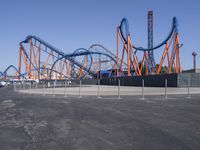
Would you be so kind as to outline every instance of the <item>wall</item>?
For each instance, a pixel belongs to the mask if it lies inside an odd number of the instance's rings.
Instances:
[[[142,84],[142,79],[144,79],[144,82],[145,86],[152,87],[161,87],[165,86],[165,79],[167,79],[169,88],[170,87],[176,87],[178,86],[177,79],[177,74],[172,74],[168,75],[167,74],[163,75],[154,75],[133,77],[119,77],[120,81],[122,86],[141,86]],[[105,78],[101,80],[101,84],[104,85],[118,85],[118,78]]]

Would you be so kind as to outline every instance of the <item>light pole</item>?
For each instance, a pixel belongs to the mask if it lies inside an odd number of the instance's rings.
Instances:
[[[196,69],[196,59],[197,53],[195,51],[192,53],[193,59],[193,68],[195,72]]]

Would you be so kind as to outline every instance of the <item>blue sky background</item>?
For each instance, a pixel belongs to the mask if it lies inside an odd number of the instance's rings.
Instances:
[[[25,39],[27,35],[32,34],[40,37],[66,53],[72,52],[74,50],[81,47],[87,48],[94,43],[98,43],[103,45],[107,48],[114,52],[116,48],[116,28],[120,23],[121,19],[125,17],[129,20],[129,24],[131,35],[133,42],[136,46],[140,46],[147,47],[147,14],[148,10],[154,10],[154,45],[156,45],[166,37],[171,27],[172,17],[176,16],[178,20],[179,26],[180,43],[185,44],[181,49],[181,61],[183,69],[187,69],[192,67],[192,51],[196,50],[198,54],[197,59],[197,66],[200,68],[200,17],[200,0],[118,0],[49,0],[0,0],[0,71],[4,70],[8,65],[13,64],[17,66],[18,62],[18,56],[19,42]],[[156,52],[156,58],[157,64],[159,60],[157,55],[161,55],[164,48]]]

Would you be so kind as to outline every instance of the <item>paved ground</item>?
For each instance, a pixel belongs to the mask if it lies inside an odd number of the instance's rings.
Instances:
[[[98,99],[94,96],[80,98],[72,97],[63,98],[63,96],[44,96],[24,94],[12,92],[10,89],[0,88],[0,150],[200,150],[200,95],[192,95],[190,100],[183,95],[171,95],[168,100],[163,100],[163,96],[148,96],[145,100],[141,100],[139,96],[125,96],[121,99],[117,99],[110,97]]]

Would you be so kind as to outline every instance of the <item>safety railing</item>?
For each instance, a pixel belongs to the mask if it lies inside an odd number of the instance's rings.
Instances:
[[[94,96],[98,98],[111,97],[118,99],[120,99],[127,96],[137,96],[141,97],[142,100],[145,100],[147,96],[158,95],[162,97],[164,98],[162,99],[168,99],[173,95],[184,95],[184,97],[190,98],[194,94],[200,94],[200,88],[198,87],[191,87],[190,82],[190,80],[188,80],[188,84],[187,86],[182,88],[178,87],[168,87],[168,82],[166,78],[165,83],[165,87],[145,87],[145,80],[142,80],[141,86],[135,87],[137,86],[121,86],[120,80],[118,80],[118,85],[113,86],[101,85],[100,80],[97,80],[97,81],[96,85],[91,85],[83,84],[82,80],[76,81],[76,83],[70,82],[67,79],[63,82],[58,83],[55,81],[50,83],[45,81],[39,82],[41,83],[24,82],[14,83],[13,85],[14,91],[18,91],[18,92],[31,94],[40,95],[47,96],[45,95],[58,96],[69,97],[74,96],[80,98],[84,97],[85,96]]]

